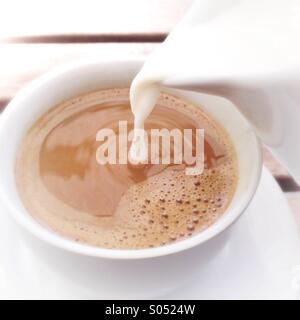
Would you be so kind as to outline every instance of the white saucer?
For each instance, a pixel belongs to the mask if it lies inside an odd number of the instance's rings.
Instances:
[[[264,169],[258,190],[250,206],[242,217],[234,226],[228,243],[208,266],[202,269],[192,282],[162,298],[169,299],[263,299],[295,299],[300,298],[300,246],[299,233],[292,214],[280,189],[269,172]],[[44,263],[28,249],[24,243],[24,239],[20,234],[20,229],[4,211],[0,203],[0,299],[65,299],[98,298],[91,295],[88,288],[84,288],[75,281],[71,281],[52,269],[45,268]],[[102,292],[99,296],[103,296]]]
[[[193,281],[165,298],[176,299],[300,299],[300,253],[299,230],[292,213],[281,190],[268,170],[264,168],[261,180],[257,191],[248,209],[236,224],[227,245],[214,262],[209,265],[207,269],[202,271]]]

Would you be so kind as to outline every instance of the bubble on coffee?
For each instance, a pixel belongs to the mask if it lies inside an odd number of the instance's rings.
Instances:
[[[130,109],[128,90],[116,88],[96,91],[73,98],[52,108],[35,123],[26,135],[17,158],[16,169],[16,178],[18,189],[25,207],[42,224],[63,236],[85,244],[107,248],[120,249],[140,249],[167,245],[194,235],[208,228],[222,216],[231,202],[237,184],[237,163],[234,148],[226,132],[198,106],[172,95],[164,93],[160,95],[155,108],[146,121],[145,128],[148,132],[151,128],[184,129],[204,128],[205,132],[205,141],[204,145],[205,159],[204,172],[200,175],[190,176],[185,173],[186,164],[175,165],[145,164],[137,166],[130,164],[110,164],[100,165],[96,160],[96,154],[99,143],[95,138],[99,128],[109,128],[117,132],[119,120],[128,120],[128,132],[133,128],[133,116]],[[119,148],[129,150],[130,142],[123,139],[118,139],[125,144]]]

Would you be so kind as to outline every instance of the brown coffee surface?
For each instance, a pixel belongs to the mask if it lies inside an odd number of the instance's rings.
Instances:
[[[205,167],[202,175],[190,176],[185,174],[186,165],[163,165],[99,164],[96,159],[96,152],[101,142],[96,141],[97,131],[102,128],[112,128],[117,134],[119,120],[128,120],[128,133],[133,127],[133,116],[131,112],[128,95],[128,89],[108,89],[101,90],[76,97],[54,107],[37,121],[28,132],[23,141],[16,163],[16,179],[18,189],[25,207],[39,222],[67,238],[91,245],[109,248],[134,249],[161,246],[188,237],[209,227],[222,215],[232,199],[236,187],[237,177],[237,166],[235,153],[231,141],[221,127],[212,120],[197,106],[165,93],[161,95],[154,110],[147,120],[145,129],[190,129],[203,128],[205,132]],[[126,142],[129,150],[130,144]]]

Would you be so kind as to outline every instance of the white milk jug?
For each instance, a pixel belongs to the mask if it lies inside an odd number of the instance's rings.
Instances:
[[[150,56],[133,82],[131,88],[131,101],[134,114],[136,128],[142,128],[144,121],[152,110],[160,90],[164,87],[177,88],[221,96],[231,100],[252,125],[260,139],[267,144],[278,158],[300,184],[300,27],[300,0],[196,0],[187,14],[165,41]]]

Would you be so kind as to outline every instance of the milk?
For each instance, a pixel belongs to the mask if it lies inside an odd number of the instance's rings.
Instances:
[[[130,93],[131,104],[135,119],[135,129],[142,129],[144,122],[153,109],[157,98],[163,87],[169,87],[195,91],[221,96],[232,101],[250,122],[260,138],[272,147],[274,152],[300,182],[300,148],[292,148],[293,145],[299,145],[300,106],[300,0],[197,0],[183,19],[167,38],[148,59],[132,83]],[[142,160],[144,156],[142,139],[134,139],[130,153],[137,161]]]

